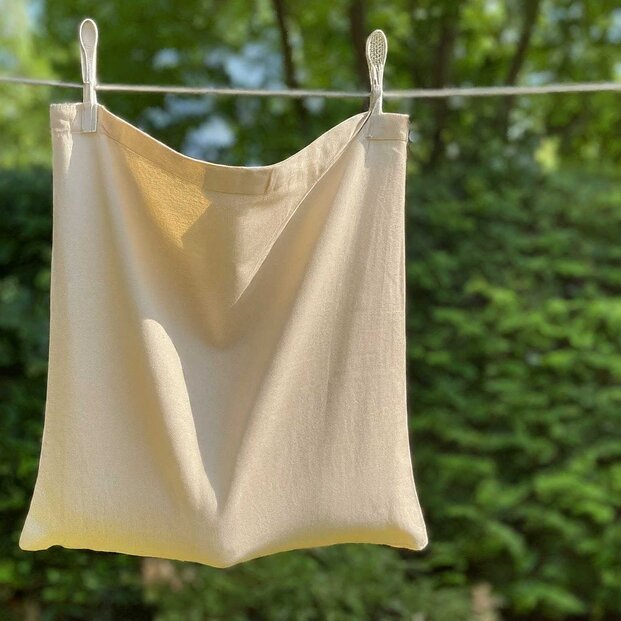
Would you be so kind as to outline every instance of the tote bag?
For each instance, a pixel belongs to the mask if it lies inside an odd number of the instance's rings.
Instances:
[[[381,111],[381,97],[367,111],[346,118],[287,159],[261,167],[230,166],[196,159],[174,150],[97,103],[95,131],[83,132],[87,103],[55,103],[49,108],[53,148],[53,222],[48,383],[40,461],[33,495],[19,542],[22,550],[43,550],[53,545],[197,562],[221,568],[282,551],[343,543],[371,543],[418,550],[427,546],[427,534],[415,485],[408,433],[406,388],[404,195],[409,116]]]

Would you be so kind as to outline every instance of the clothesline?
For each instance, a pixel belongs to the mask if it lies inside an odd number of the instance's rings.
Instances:
[[[584,83],[560,83],[535,86],[454,87],[435,89],[431,88],[383,91],[383,97],[393,99],[413,99],[455,97],[505,96],[568,93],[606,92],[621,91],[621,82],[588,82]],[[352,91],[297,89],[252,89],[217,87],[192,87],[145,85],[111,84],[99,83],[95,85],[95,91],[168,93],[187,94],[208,94],[246,96],[320,97],[327,98],[365,98],[370,96],[370,91]],[[0,83],[12,83],[28,85],[83,89],[84,84],[62,81],[0,76]]]

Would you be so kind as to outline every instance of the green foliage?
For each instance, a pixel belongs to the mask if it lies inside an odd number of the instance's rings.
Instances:
[[[410,399],[414,454],[421,496],[430,525],[430,551],[422,566],[444,569],[458,583],[467,575],[489,580],[508,602],[511,614],[528,617],[601,619],[621,609],[621,525],[620,521],[621,416],[621,196],[616,174],[568,169],[545,176],[527,159],[522,163],[498,153],[496,170],[460,160],[423,179],[410,179],[408,250]]]
[[[163,577],[146,571],[152,562],[129,556],[54,548],[34,554],[18,550],[17,541],[34,482],[43,418],[51,228],[48,171],[0,174],[1,242],[0,331],[2,415],[0,421],[0,522],[9,537],[0,541],[0,604],[17,620],[31,607],[45,611],[46,619],[255,619],[411,619],[415,613],[427,621],[478,620],[470,605],[470,589],[480,580],[502,596],[504,613],[511,619],[604,619],[620,609],[621,547],[621,435],[619,423],[621,364],[621,274],[618,242],[621,231],[621,196],[614,175],[569,169],[544,176],[529,159],[519,164],[508,158],[493,172],[475,165],[449,164],[422,182],[415,174],[408,180],[408,313],[410,400],[415,474],[430,533],[430,546],[423,553],[409,553],[377,546],[347,545],[278,554],[225,570],[165,561]]]
[[[43,165],[49,163],[49,147],[48,112],[49,88],[34,88],[24,85],[0,83],[0,135],[2,136],[0,154],[0,167]],[[28,77],[50,77],[51,54],[42,54],[37,44],[31,16],[35,11],[29,11],[28,3],[21,0],[1,0],[0,5],[2,16],[0,23],[0,75],[18,75]]]
[[[414,128],[408,182],[408,330],[409,394],[415,474],[430,536],[429,548],[419,554],[371,545],[346,545],[283,553],[224,570],[198,565],[55,547],[35,554],[19,550],[17,543],[36,476],[43,420],[47,362],[51,224],[51,179],[49,170],[30,166],[50,162],[47,102],[79,101],[82,92],[1,85],[0,124],[0,390],[0,619],[15,620],[304,620],[496,621],[499,593],[503,618],[519,621],[605,621],[621,614],[621,188],[615,167],[621,158],[618,94],[402,101],[387,99],[384,110],[410,112]],[[400,88],[615,79],[620,35],[618,2],[425,0],[409,3],[350,2],[280,3],[261,0],[250,10],[244,3],[207,0],[108,2],[77,0],[27,4],[9,0],[0,32],[0,73],[80,81],[77,24],[88,15],[100,25],[98,76],[103,82],[280,87],[287,81],[276,7],[283,7],[294,78],[300,88],[368,89],[363,33],[382,27],[390,39],[385,87]],[[176,149],[184,151],[192,131],[213,120],[225,124],[234,136],[231,145],[205,145],[201,157],[235,165],[270,163],[288,156],[349,114],[366,109],[363,101],[189,97],[101,92],[99,101]],[[231,63],[246,63],[245,84],[229,72]],[[158,62],[163,48],[171,54],[167,62]]]
[[[154,617],[158,621],[200,621],[204,619],[239,621],[250,619],[270,621],[316,621],[320,620],[337,621],[412,619],[416,613],[430,621],[468,621],[470,605],[468,590],[448,587],[437,589],[432,580],[410,574],[409,563],[387,547],[347,544],[279,554],[263,558],[225,570],[176,564],[173,573],[163,572],[166,579],[152,579],[153,584],[147,587],[147,601],[157,605],[160,612]]]

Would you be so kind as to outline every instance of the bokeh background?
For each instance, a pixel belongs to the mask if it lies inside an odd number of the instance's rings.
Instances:
[[[421,553],[375,545],[347,544],[277,554],[226,569],[85,550],[20,551],[17,543],[37,473],[43,419],[47,363],[52,201],[48,103],[81,100],[81,90],[0,84],[0,616],[1,620],[176,621],[222,620],[601,621],[621,618],[621,93],[606,93],[384,101],[384,110],[411,115],[407,187],[407,243],[409,416],[415,476],[431,539]],[[83,17],[94,17],[99,27],[98,79],[103,83],[369,90],[364,40],[375,27],[385,30],[389,44],[384,83],[386,89],[618,80],[621,73],[621,6],[612,0],[319,0],[315,2],[216,0],[0,0],[0,74],[81,81],[77,28]],[[238,165],[269,164],[287,157],[345,118],[366,109],[369,100],[308,98],[203,96],[99,92],[103,105],[172,147],[194,157]]]

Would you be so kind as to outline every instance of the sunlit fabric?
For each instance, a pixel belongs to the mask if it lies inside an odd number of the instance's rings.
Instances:
[[[255,168],[221,165],[184,156],[97,103],[97,132],[81,133],[81,103],[57,103],[50,108],[53,149],[53,240],[49,361],[45,422],[36,485],[18,545],[25,550],[43,550],[53,545],[189,561],[224,567],[282,551],[343,543],[370,543],[419,550],[427,546],[427,534],[415,486],[407,423],[406,392],[404,196],[409,116],[397,113],[363,112],[345,119],[286,160]]]

